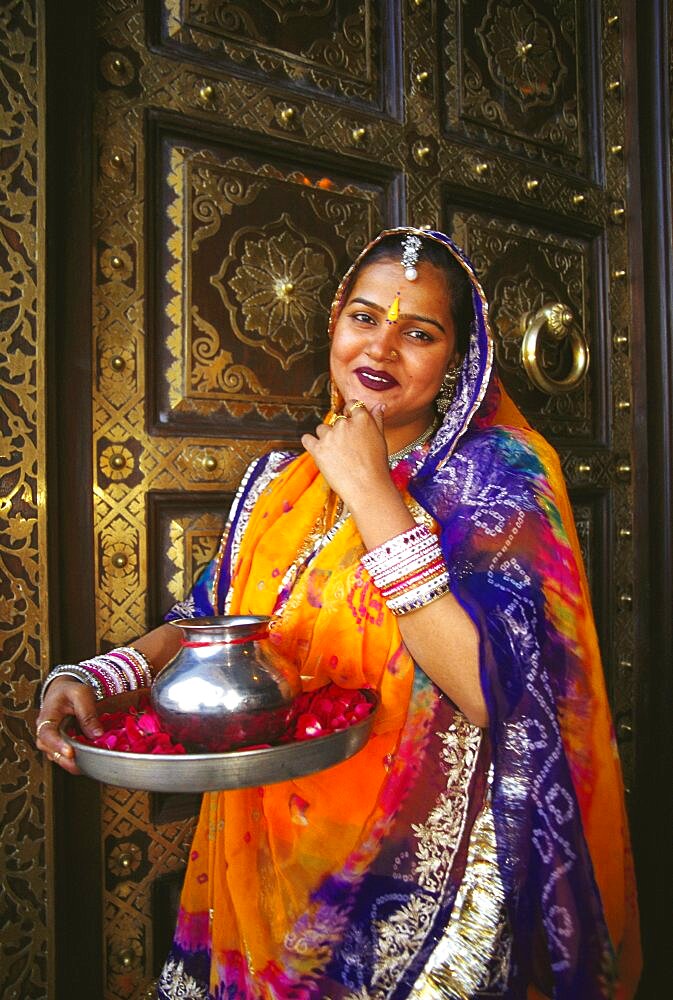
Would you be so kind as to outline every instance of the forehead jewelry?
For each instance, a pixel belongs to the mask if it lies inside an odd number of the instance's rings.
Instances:
[[[401,243],[403,250],[402,256],[400,262],[404,269],[405,278],[410,281],[416,280],[418,273],[416,268],[422,243],[420,238],[414,235],[408,235]]]
[[[397,321],[399,317],[400,293],[398,292],[391,304],[386,317],[386,323],[391,324]]]

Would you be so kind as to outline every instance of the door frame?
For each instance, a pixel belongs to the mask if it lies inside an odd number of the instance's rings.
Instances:
[[[638,478],[633,521],[638,525],[635,578],[640,592],[635,599],[640,669],[637,682],[635,782],[630,804],[641,908],[646,967],[639,998],[653,997],[667,969],[668,927],[663,915],[670,913],[673,853],[661,847],[673,844],[673,797],[665,791],[673,766],[673,741],[670,736],[670,708],[673,704],[673,624],[667,610],[673,608],[673,451],[673,226],[671,204],[671,140],[669,83],[672,5],[668,0],[623,0],[624,25],[636,40],[625,65],[630,148],[641,152],[630,165],[632,280],[634,284],[634,440]],[[47,129],[47,359],[48,383],[51,646],[54,662],[75,661],[91,654],[95,644],[93,556],[82,548],[80,538],[93,538],[91,498],[82,494],[81,483],[92,483],[91,395],[92,268],[90,251],[93,171],[95,166],[92,123],[96,67],[94,5],[88,0],[62,0],[57,9],[46,3]],[[103,878],[99,830],[91,837],[91,825],[99,814],[99,787],[92,781],[72,779],[57,769],[54,777],[55,941],[56,997],[103,996],[102,915],[83,904]]]

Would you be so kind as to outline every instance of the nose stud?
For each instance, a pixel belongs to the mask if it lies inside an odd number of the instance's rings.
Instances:
[[[395,361],[399,360],[400,354],[396,351],[398,350],[393,349],[390,353],[390,359],[391,361]]]

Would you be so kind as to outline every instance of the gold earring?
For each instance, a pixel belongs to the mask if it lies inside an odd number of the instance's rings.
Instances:
[[[447,369],[442,381],[439,392],[435,400],[435,405],[437,412],[443,415],[448,411],[453,400],[461,368],[459,364]]]

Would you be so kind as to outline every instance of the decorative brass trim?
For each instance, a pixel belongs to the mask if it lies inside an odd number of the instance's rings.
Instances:
[[[3,868],[0,956],[3,996],[53,996],[55,941],[53,811],[51,767],[35,749],[34,723],[36,694],[50,661],[49,642],[46,458],[46,436],[45,215],[45,0],[24,0],[3,5],[0,21],[0,103],[3,108],[2,183],[0,187],[0,527],[0,655],[6,692],[0,705],[5,723],[0,734],[0,758],[3,762],[3,791],[1,796]]]

